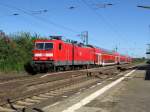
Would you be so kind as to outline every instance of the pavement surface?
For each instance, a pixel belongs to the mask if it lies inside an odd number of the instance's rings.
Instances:
[[[62,101],[58,102],[55,102],[54,104],[47,106],[43,108],[44,112],[150,112],[150,108],[149,110],[150,104],[150,66],[146,65],[139,67],[137,70],[133,71],[127,71],[126,73],[120,74],[120,80],[117,82],[118,79],[113,78],[98,84],[87,89],[81,92],[77,91],[74,95],[67,98]],[[95,97],[93,96],[89,96],[93,94],[98,96]],[[102,94],[99,93],[101,92]]]

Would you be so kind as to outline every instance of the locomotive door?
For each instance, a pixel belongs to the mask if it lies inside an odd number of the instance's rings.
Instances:
[[[64,60],[63,59],[64,56],[62,55],[63,53],[62,47],[62,43],[59,43],[58,46],[58,53],[57,51],[58,59],[58,65],[63,65],[64,61],[63,63]]]
[[[66,65],[70,65],[71,64],[70,57],[70,46],[66,44],[66,49],[65,47],[66,51],[65,49],[66,57]]]

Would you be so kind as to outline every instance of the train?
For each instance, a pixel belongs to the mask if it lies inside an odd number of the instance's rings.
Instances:
[[[33,54],[31,65],[33,71],[36,72],[42,72],[55,71],[66,70],[75,69],[86,68],[102,66],[111,65],[121,64],[130,63],[132,62],[132,58],[128,56],[120,54],[120,53],[113,51],[106,50],[102,48],[91,45],[86,45],[82,43],[80,43],[76,41],[69,41],[71,40],[64,41],[61,36],[51,36],[51,38],[49,39],[40,39],[34,40],[34,48],[32,52]]]

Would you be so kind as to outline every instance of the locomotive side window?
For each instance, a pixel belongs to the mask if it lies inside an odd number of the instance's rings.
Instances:
[[[53,49],[53,43],[45,43],[45,50],[48,50]]]
[[[62,44],[60,42],[59,46],[59,50],[63,49],[62,48]]]

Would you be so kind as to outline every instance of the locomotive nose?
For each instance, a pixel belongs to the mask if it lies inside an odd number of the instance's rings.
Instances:
[[[44,53],[42,57],[40,57],[40,60],[44,61],[48,60],[46,61],[51,60],[52,60],[53,56],[53,53]]]
[[[53,57],[53,53],[46,53],[45,56],[48,57]]]
[[[47,53],[35,53],[34,56],[33,60],[40,60],[41,61],[52,60],[53,56],[53,53],[51,52]]]

